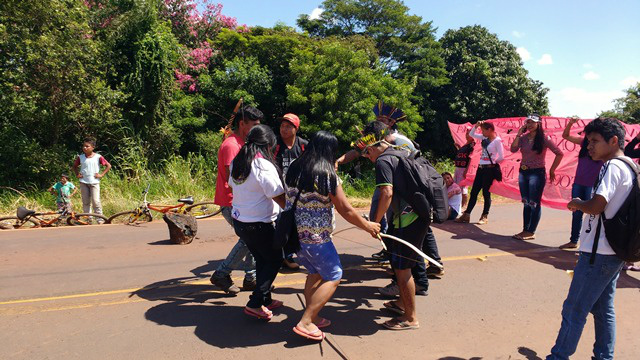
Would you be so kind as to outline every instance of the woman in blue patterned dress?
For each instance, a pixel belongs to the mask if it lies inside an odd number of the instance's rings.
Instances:
[[[331,321],[318,316],[319,312],[335,292],[342,276],[342,267],[336,250],[331,239],[331,234],[334,228],[334,207],[342,217],[376,237],[380,230],[380,224],[367,221],[358,215],[346,198],[334,168],[338,146],[338,142],[335,136],[329,132],[319,131],[311,140],[304,153],[292,163],[287,173],[286,182],[288,189],[286,195],[287,203],[286,207],[290,208],[300,192],[295,212],[295,216],[301,248],[297,254],[299,263],[309,271],[304,290],[306,308],[300,321],[293,330],[299,335],[309,339],[321,341],[325,334],[319,329],[330,325]]]

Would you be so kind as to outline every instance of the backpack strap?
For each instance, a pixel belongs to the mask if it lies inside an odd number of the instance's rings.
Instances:
[[[604,211],[599,214],[599,218],[594,239],[590,260],[590,265],[594,264],[596,254],[598,246],[601,230],[603,222],[606,218]],[[624,162],[630,169],[635,176],[634,183],[636,183],[639,175],[640,170],[636,164],[628,159],[624,157],[618,157],[610,160],[618,160]]]

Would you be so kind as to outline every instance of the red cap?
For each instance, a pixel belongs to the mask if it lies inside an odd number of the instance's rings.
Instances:
[[[292,113],[288,113],[279,119],[288,121],[293,124],[296,128],[297,129],[299,129],[300,124],[300,120],[297,115],[296,115]]]

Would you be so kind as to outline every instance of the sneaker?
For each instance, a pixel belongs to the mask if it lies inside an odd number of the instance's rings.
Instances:
[[[427,266],[426,272],[428,276],[443,276],[444,274],[444,268],[440,268],[436,266],[429,266],[428,268]]]
[[[479,220],[477,224],[479,225],[483,225],[488,223],[488,215],[482,215]]]
[[[470,221],[470,214],[466,213],[463,213],[461,216],[454,220],[457,223],[469,223]]]
[[[382,288],[378,288],[378,292],[383,296],[388,297],[394,297],[399,296],[399,288],[396,282],[391,282],[390,284]]]
[[[372,258],[376,260],[381,260],[386,258],[387,254],[384,249],[380,251],[371,255],[371,259]]]
[[[223,291],[228,294],[232,294],[234,295],[240,292],[240,288],[239,288],[234,284],[232,279],[231,279],[230,275],[220,275],[215,273],[210,277],[210,282],[214,285],[218,287]]]
[[[249,280],[245,279],[243,281],[242,290],[245,291],[254,291],[257,285],[256,279]]]
[[[569,242],[567,243],[560,246],[559,245],[559,249],[574,249],[578,248],[578,244],[573,242]]]
[[[426,287],[420,286],[416,286],[416,290],[415,294],[419,296],[427,296],[428,294],[428,288]]]

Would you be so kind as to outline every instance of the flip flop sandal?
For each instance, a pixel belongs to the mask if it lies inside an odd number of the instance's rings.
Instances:
[[[528,236],[523,236],[522,235],[521,240],[525,240],[525,241],[529,240],[533,240],[535,239],[535,235],[532,235]]]
[[[409,322],[405,321],[399,321],[395,319],[392,319],[381,324],[386,328],[392,330],[404,330],[419,329],[419,325],[411,325]]]
[[[319,329],[327,327],[331,325],[331,321],[325,318],[320,318],[323,319],[319,321],[316,325]]]
[[[256,311],[247,307],[244,308],[244,313],[250,316],[255,317],[259,319],[263,319],[268,321],[272,318],[273,314],[272,313],[268,313],[261,309],[259,312]]]
[[[283,301],[276,300],[272,300],[272,302],[267,306],[267,309],[272,310],[283,306]]]
[[[298,327],[300,326],[295,326],[293,329],[294,332],[302,337],[303,337],[310,340],[321,341],[325,338],[325,334],[321,330],[317,330],[316,332],[311,333],[307,331],[303,328]]]
[[[404,310],[398,306],[395,302],[391,301],[386,301],[388,302],[383,303],[384,308],[390,311],[400,315],[404,315]]]
[[[518,240],[524,240],[521,234],[516,234],[511,237]]]

